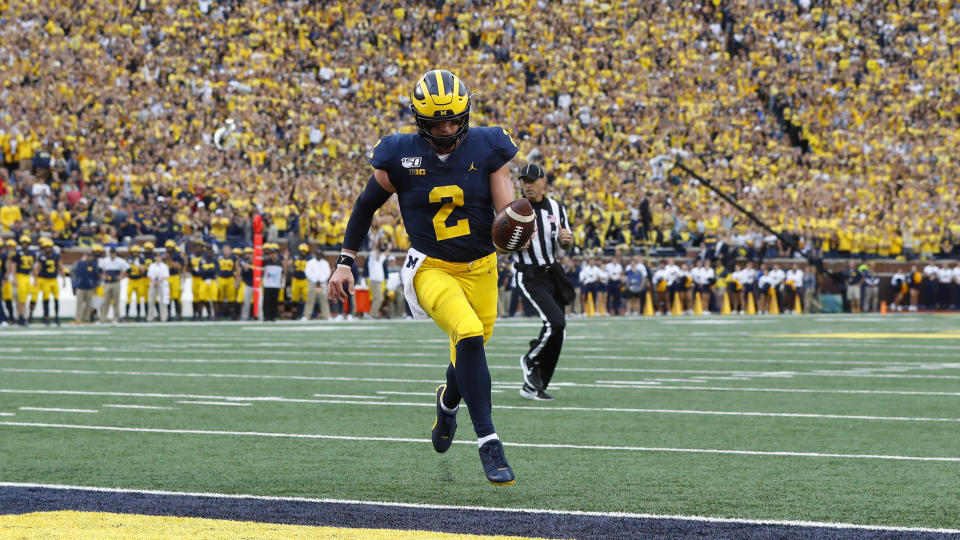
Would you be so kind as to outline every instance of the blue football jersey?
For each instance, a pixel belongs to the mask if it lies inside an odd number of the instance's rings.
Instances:
[[[497,127],[471,127],[463,143],[442,162],[431,146],[418,134],[394,134],[382,138],[374,148],[369,162],[375,168],[386,171],[392,184],[397,190],[401,213],[412,247],[432,257],[453,262],[468,262],[488,255],[494,251],[491,235],[494,211],[489,182],[489,176],[513,158],[518,151],[518,147],[504,129]]]

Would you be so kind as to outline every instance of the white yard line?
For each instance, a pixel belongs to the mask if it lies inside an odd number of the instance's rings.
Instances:
[[[380,399],[378,400],[387,399],[383,396],[363,395],[354,395],[332,394],[312,394],[313,397],[335,398],[354,399]]]
[[[154,406],[137,405],[125,404],[105,404],[101,406],[104,407],[110,408],[131,409],[159,410],[176,410],[176,407]]]
[[[953,529],[825,522],[798,520],[759,520],[740,518],[730,518],[690,515],[669,515],[617,512],[606,512],[528,508],[516,508],[452,505],[439,505],[435,504],[339,499],[263,496],[247,494],[227,494],[203,492],[184,492],[153,490],[137,490],[131,489],[32,483],[0,482],[0,487],[75,490],[109,493],[166,496],[179,496],[233,499],[276,502],[301,502],[324,504],[361,505],[385,507],[445,510],[484,511],[510,513],[528,513],[550,515],[579,516],[639,519],[655,519],[738,524],[866,530],[877,531],[918,532],[944,534],[960,534],[960,529]]]
[[[931,462],[960,462],[960,457],[922,456],[889,455],[885,454],[855,454],[783,451],[767,451],[722,449],[587,445],[509,442],[504,442],[504,446],[532,448],[567,449],[605,451],[681,453],[781,457],[828,458]],[[315,439],[378,442],[416,443],[421,444],[432,443],[429,439],[398,438],[392,437],[371,437],[316,434],[240,431],[201,430],[85,425],[2,421],[0,426],[21,427],[38,427],[64,429],[169,434],[280,438]],[[455,444],[476,445],[474,440],[455,441]]]
[[[835,377],[943,380],[960,380],[960,375],[915,375],[896,373],[873,373],[869,370],[835,371],[824,371],[820,370],[812,372],[780,371],[696,370],[649,369],[617,368],[575,368],[575,370],[602,372],[616,372],[625,371],[633,373],[701,375],[705,377],[713,375],[729,377],[766,378],[788,379],[799,377],[814,377],[831,378]],[[0,368],[0,372],[70,375],[117,375],[137,377],[227,378],[277,380],[354,381],[377,382],[433,382],[433,379],[419,380],[388,378],[363,378],[292,375],[172,372],[76,370],[27,368]],[[632,381],[607,381],[613,384],[632,384]],[[437,367],[435,366],[410,364],[409,367]],[[504,366],[494,366],[494,369],[508,369]],[[681,383],[685,379],[675,379]]]
[[[98,413],[98,410],[86,409],[58,408],[38,407],[17,407],[23,411],[50,412],[82,413]]]
[[[520,406],[497,404],[495,409],[530,411],[549,413],[556,411],[583,412],[603,412],[645,414],[664,414],[726,416],[846,420],[960,423],[960,418],[825,414],[819,413],[793,413],[750,411],[728,411],[679,409],[608,407],[583,407],[547,405],[543,406],[529,405]],[[228,405],[234,405],[238,402],[262,402],[386,406],[417,407],[435,407],[434,401],[413,402],[361,401],[369,399],[387,399],[382,396],[368,396],[364,395],[348,396],[325,394],[314,394],[315,397],[339,397],[348,399],[324,399],[290,398],[275,396],[219,396],[172,394],[146,394],[106,392],[42,391],[19,390],[15,393],[111,396],[193,399],[198,401],[178,401],[178,403]],[[378,394],[413,396],[434,396],[433,392],[403,392],[377,391]],[[103,405],[107,407],[158,409],[166,408],[132,405]],[[0,393],[14,393],[9,391],[0,389]]]
[[[203,405],[222,406],[251,406],[251,403],[229,402],[205,401],[199,401],[181,400],[176,403],[183,404]]]

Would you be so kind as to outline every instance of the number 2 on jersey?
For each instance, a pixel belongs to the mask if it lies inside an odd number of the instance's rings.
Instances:
[[[462,188],[456,185],[434,187],[429,194],[429,202],[434,203],[443,203],[441,207],[433,217],[433,223],[437,240],[443,240],[471,234],[468,219],[459,219],[454,226],[449,226],[445,223],[454,209],[464,205],[464,194]],[[452,199],[444,203],[444,199]]]

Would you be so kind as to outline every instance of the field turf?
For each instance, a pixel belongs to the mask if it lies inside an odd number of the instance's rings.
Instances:
[[[453,449],[436,455],[428,439],[434,416],[433,390],[442,380],[448,355],[447,338],[430,322],[396,321],[254,324],[172,324],[3,329],[0,340],[0,514],[51,509],[42,505],[32,509],[18,490],[46,486],[82,486],[185,493],[234,494],[330,501],[412,503],[464,507],[581,511],[595,517],[694,516],[765,522],[804,522],[914,528],[936,535],[960,531],[960,317],[892,314],[885,316],[840,316],[599,318],[570,320],[562,360],[550,389],[555,402],[532,402],[519,397],[520,356],[540,326],[535,319],[500,320],[487,350],[494,387],[494,420],[518,479],[516,485],[498,489],[485,482],[465,406]],[[441,524],[412,516],[410,529],[444,530]],[[545,537],[572,533],[545,524],[535,531]],[[464,526],[451,531],[489,534],[497,528]],[[376,520],[352,526],[380,528]]]

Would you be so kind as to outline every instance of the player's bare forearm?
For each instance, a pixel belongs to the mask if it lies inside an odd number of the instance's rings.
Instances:
[[[498,212],[511,202],[517,198],[511,182],[509,166],[511,165],[509,161],[499,169],[490,174],[490,187],[491,195],[496,211]]]

